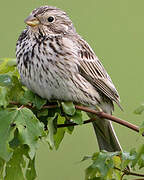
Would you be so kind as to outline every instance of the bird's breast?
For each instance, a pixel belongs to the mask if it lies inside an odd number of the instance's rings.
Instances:
[[[92,85],[79,74],[78,70],[77,65],[73,60],[71,55],[69,53],[69,59],[63,50],[63,49],[59,47],[59,42],[55,42],[53,39],[49,41],[39,42],[34,42],[28,41],[28,43],[22,41],[21,44],[17,45],[17,52],[16,52],[18,68],[23,84],[29,89],[36,93],[43,98],[50,100],[56,99],[54,100],[72,101],[79,102],[85,104],[97,104],[99,100],[99,95]]]

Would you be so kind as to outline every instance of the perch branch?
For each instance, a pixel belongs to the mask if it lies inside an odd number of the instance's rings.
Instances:
[[[87,107],[83,106],[75,105],[75,108],[80,110],[94,114],[99,117],[102,118],[106,118],[104,119],[110,120],[114,122],[122,125],[137,132],[139,132],[139,130],[138,126],[132,124],[126,121],[116,117],[103,112],[90,109]],[[71,126],[76,126],[79,124],[74,123],[71,123],[67,124],[58,124],[57,127],[59,128]],[[45,105],[41,108],[46,109],[51,109],[56,108],[59,106],[57,105]],[[83,124],[91,123],[92,122],[96,121],[96,118],[92,118],[88,120],[85,120]],[[29,105],[23,105],[28,108],[33,108],[32,104],[27,104]],[[14,101],[10,102],[10,104],[17,105],[21,105],[17,102],[12,102]]]

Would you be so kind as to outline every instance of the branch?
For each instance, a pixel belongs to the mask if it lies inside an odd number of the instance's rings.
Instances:
[[[106,118],[104,119],[110,120],[114,122],[122,125],[137,132],[139,132],[139,130],[138,126],[132,124],[126,121],[111,115],[103,112],[90,109],[87,107],[83,106],[75,105],[75,108],[80,110],[94,114],[99,117],[102,118]],[[74,123],[71,123],[67,124],[58,124],[57,127],[59,128],[72,126],[76,126],[79,124]],[[59,106],[57,105],[45,105],[41,108],[46,109],[51,109],[56,108]],[[83,124],[84,124],[90,123],[96,121],[96,118],[92,118],[88,120],[85,120]],[[28,108],[33,108],[32,104],[29,103],[28,105],[23,105]],[[12,102],[14,101],[10,102],[10,104],[16,105],[20,105],[20,103],[16,102]],[[142,135],[143,137],[144,135],[144,134]]]
[[[139,130],[138,126],[132,124],[126,121],[111,115],[103,112],[93,110],[86,108],[88,107],[78,106],[77,105],[75,106],[77,110],[78,109],[83,110],[83,111],[92,113],[97,115],[98,117],[108,119],[106,120],[110,120],[117,123],[127,127],[137,132],[139,132]]]
[[[123,175],[121,176],[128,175],[136,176],[140,177],[144,177],[144,174],[135,173],[130,171],[126,169],[124,169],[123,171],[122,169]],[[122,170],[116,167],[113,168],[119,171],[120,171]]]

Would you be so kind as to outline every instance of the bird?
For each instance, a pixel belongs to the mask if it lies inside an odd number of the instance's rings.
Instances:
[[[114,110],[114,102],[120,106],[120,97],[110,77],[102,64],[90,46],[77,32],[71,20],[63,10],[55,7],[47,5],[34,9],[24,21],[26,23],[26,27],[22,32],[19,37],[16,44],[16,52],[17,66],[21,81],[27,88],[41,97],[46,99],[49,101],[53,100],[60,101],[70,101],[74,103],[79,103],[92,109],[98,109],[111,115]],[[97,139],[100,151],[103,150],[110,152],[121,151],[122,149],[111,122],[96,116],[96,121],[92,122]],[[89,114],[90,118],[95,115]]]

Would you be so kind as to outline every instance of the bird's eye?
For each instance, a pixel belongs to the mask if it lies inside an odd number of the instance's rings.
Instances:
[[[49,18],[48,16],[48,22],[53,22],[54,21],[54,17],[50,16]]]

